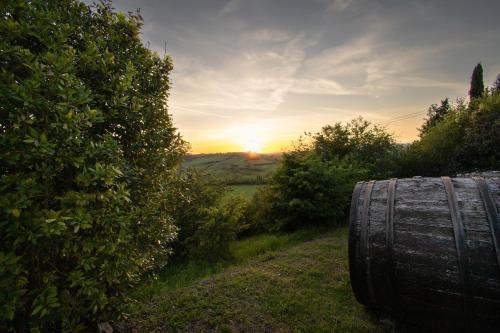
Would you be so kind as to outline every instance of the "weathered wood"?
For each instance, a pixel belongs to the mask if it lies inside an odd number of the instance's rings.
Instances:
[[[488,173],[488,177],[427,178],[419,177],[358,183],[353,193],[350,216],[349,259],[352,288],[358,301],[367,306],[388,312],[395,318],[435,331],[498,332],[500,325],[500,225],[499,217],[500,201],[500,180],[497,173]]]

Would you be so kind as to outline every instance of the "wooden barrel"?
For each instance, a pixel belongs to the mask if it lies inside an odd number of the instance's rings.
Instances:
[[[349,258],[351,285],[357,300],[366,306],[387,312],[398,320],[414,324],[431,331],[500,332],[500,182],[498,177],[440,178],[429,178],[415,177],[411,178],[364,182],[358,183],[353,192],[350,214],[349,249]]]

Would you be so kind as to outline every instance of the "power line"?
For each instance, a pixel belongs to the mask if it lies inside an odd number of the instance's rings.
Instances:
[[[378,122],[381,124],[390,122],[401,119],[408,117],[411,117],[416,116],[422,114],[422,112],[420,111],[416,112],[414,112],[402,115],[400,115]]]
[[[419,111],[417,112],[410,113],[408,114],[402,115],[379,122],[377,125],[382,126],[383,126],[396,122],[408,119],[414,118],[420,116],[424,116],[425,114],[425,112]]]

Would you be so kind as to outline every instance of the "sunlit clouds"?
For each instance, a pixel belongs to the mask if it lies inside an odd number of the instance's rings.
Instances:
[[[163,55],[165,48],[174,61],[169,109],[180,132],[191,143],[193,152],[258,150],[268,152],[285,149],[305,131],[316,131],[323,125],[360,116],[377,123],[389,123],[388,127],[402,143],[412,141],[429,105],[447,96],[453,99],[466,96],[471,68],[480,60],[488,70],[485,80],[489,84],[500,71],[499,49],[500,31],[496,15],[500,10],[499,2],[485,1],[480,4],[464,1],[449,3],[432,1],[406,2],[355,0],[326,0],[294,1],[288,0],[152,1],[124,0],[113,2],[117,10],[130,11],[140,6],[145,21],[143,39],[150,42],[150,48]],[[415,114],[414,117],[395,122],[388,121],[406,114]]]

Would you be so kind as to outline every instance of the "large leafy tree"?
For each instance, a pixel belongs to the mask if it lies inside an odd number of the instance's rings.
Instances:
[[[483,69],[481,63],[478,63],[474,68],[471,78],[470,85],[469,96],[471,100],[478,98],[482,96],[484,92],[483,71]]]
[[[359,117],[345,124],[339,122],[333,125],[326,125],[317,133],[312,136],[312,146],[313,150],[327,161],[337,161],[341,160],[361,167],[368,170],[371,178],[384,178],[390,176],[392,171],[392,162],[396,147],[394,137],[382,127],[370,123],[370,122]]]
[[[141,18],[137,15],[115,14],[106,2],[91,8],[75,0],[31,1],[5,0],[0,6],[0,192],[0,331],[70,331],[93,330],[95,323],[117,314],[125,290],[136,283],[141,275],[164,265],[170,252],[170,241],[176,236],[166,195],[172,170],[187,147],[173,126],[166,107],[172,63],[168,57],[162,58],[144,47],[139,37]]]

